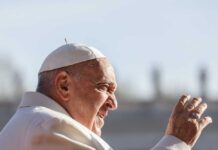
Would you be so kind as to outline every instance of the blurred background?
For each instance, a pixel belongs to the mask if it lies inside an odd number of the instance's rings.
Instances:
[[[189,94],[193,96],[200,96],[208,103],[209,107],[205,114],[212,116],[214,123],[205,130],[194,148],[196,150],[217,150],[218,144],[217,136],[218,134],[218,108],[218,66],[218,8],[218,1],[214,0],[154,0],[150,1],[146,0],[122,0],[118,1],[114,0],[107,1],[97,0],[61,0],[39,0],[35,1],[31,0],[24,0],[20,1],[10,0],[5,1],[0,0],[0,130],[14,113],[25,91],[34,91],[37,83],[37,73],[43,60],[52,51],[65,43],[65,37],[69,43],[84,43],[96,47],[106,55],[113,65],[116,71],[118,86],[117,96],[119,105],[119,110],[111,113],[107,119],[106,124],[103,130],[103,137],[115,150],[149,150],[163,136],[171,110],[182,94]]]

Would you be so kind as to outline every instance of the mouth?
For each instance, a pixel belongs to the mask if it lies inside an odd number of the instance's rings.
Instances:
[[[106,118],[108,114],[108,112],[106,111],[102,112],[98,112],[98,114],[97,115],[102,119]]]
[[[98,112],[96,119],[97,117],[95,124],[96,122],[96,127],[100,129],[104,126],[104,121],[105,115],[103,114],[99,114]]]
[[[100,136],[101,134],[101,129],[104,125],[104,120],[108,114],[108,111],[106,110],[101,110],[103,109],[99,110],[99,111],[96,116],[95,122],[92,129],[93,132]]]

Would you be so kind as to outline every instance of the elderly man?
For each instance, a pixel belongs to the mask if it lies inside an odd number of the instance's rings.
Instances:
[[[0,149],[3,150],[108,150],[112,149],[104,140],[100,138],[102,128],[104,124],[104,119],[110,110],[115,110],[117,107],[117,101],[114,94],[116,90],[117,86],[115,75],[112,66],[103,54],[96,49],[85,45],[75,44],[67,44],[60,47],[47,56],[40,69],[39,74],[39,79],[36,92],[27,92],[24,96],[18,110],[1,132],[0,137]],[[202,103],[200,98],[193,98],[191,101],[189,96],[182,96],[176,106],[169,120],[165,135],[158,144],[152,150],[190,150],[198,138],[201,132],[212,120],[210,117],[201,117],[207,106],[206,103]]]

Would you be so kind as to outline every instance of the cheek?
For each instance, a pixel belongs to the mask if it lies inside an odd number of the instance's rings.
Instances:
[[[98,91],[99,90],[95,90],[95,92],[93,94],[93,99],[92,99],[94,102],[95,107],[98,111],[103,104],[104,104],[108,97],[106,93]]]
[[[104,104],[108,97],[106,93],[98,90],[97,89],[89,88],[84,88],[80,90],[79,89],[78,99],[80,99],[81,105],[86,108],[89,112],[90,113],[94,115],[96,115],[103,104]]]

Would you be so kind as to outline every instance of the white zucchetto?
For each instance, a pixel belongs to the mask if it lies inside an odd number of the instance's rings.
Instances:
[[[67,44],[60,47],[55,50],[48,55],[42,64],[40,69],[39,72],[40,73],[68,66],[82,62],[98,58],[105,58],[105,57],[100,51],[93,47],[91,47],[81,44],[73,44],[69,43],[71,44]]]

